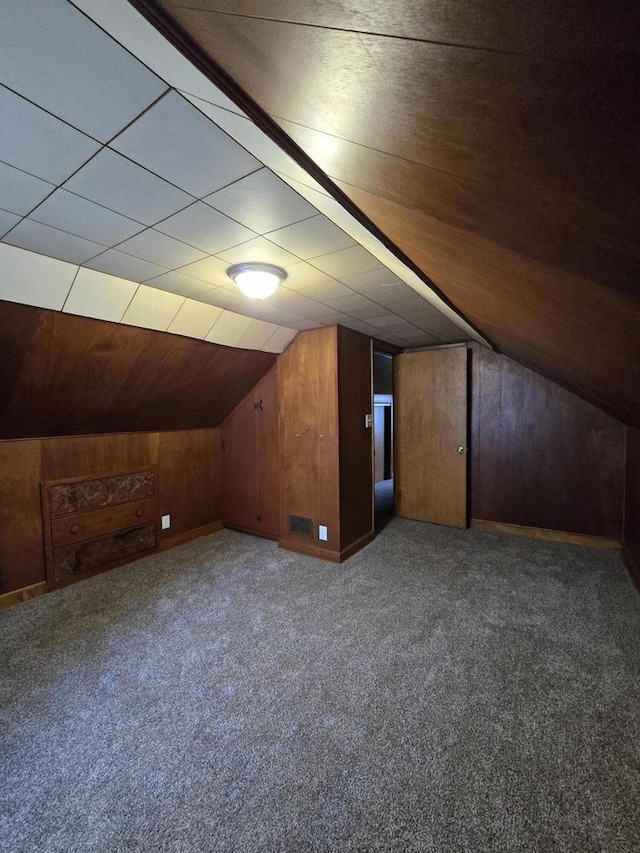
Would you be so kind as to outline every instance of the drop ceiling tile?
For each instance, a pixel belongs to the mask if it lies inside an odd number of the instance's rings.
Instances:
[[[276,324],[254,319],[251,324],[238,341],[237,347],[258,350],[262,350],[277,328]]]
[[[267,300],[250,300],[246,298],[234,309],[241,313],[255,318],[282,325],[302,319],[298,314],[274,307],[269,305]]]
[[[437,337],[438,342],[447,344],[450,343],[459,343],[467,341],[471,339],[469,335],[464,331],[452,324],[452,328],[449,330],[440,329],[436,332],[431,333],[435,339]]]
[[[48,195],[55,189],[54,185],[0,162],[0,199],[3,209],[23,216],[27,214]]]
[[[385,306],[388,310],[418,325],[418,319],[433,319],[442,317],[442,315],[425,300],[419,297],[415,299],[399,302],[390,303]],[[375,294],[371,294],[371,298],[375,298]]]
[[[356,291],[367,294],[372,299],[371,292],[376,290],[381,286],[391,284],[402,284],[401,280],[392,272],[386,268],[381,268],[346,277],[342,276],[341,281]]]
[[[385,308],[369,301],[369,304],[358,308],[352,308],[347,312],[353,317],[363,321],[368,321],[376,317],[384,316],[388,313]]]
[[[3,272],[0,276],[0,299],[50,309],[61,310],[78,269],[75,265],[5,244],[0,244],[0,268]]]
[[[294,264],[286,266],[287,277],[285,281],[287,289],[302,292],[307,287],[327,282],[334,281],[331,277],[305,262],[299,262]]]
[[[289,343],[295,338],[298,331],[279,326],[264,346],[264,351],[278,353],[282,352]]]
[[[156,289],[142,284],[136,292],[122,319],[121,323],[162,331],[167,330],[185,301],[183,297]]]
[[[193,202],[193,198],[165,181],[109,149],[104,149],[65,184],[66,189],[137,221],[150,225],[176,212]]]
[[[228,263],[216,257],[210,257],[185,266],[180,269],[180,273],[197,279],[205,282],[212,286],[223,287],[230,283],[230,279],[227,273]]]
[[[323,323],[310,320],[300,320],[298,321],[294,321],[287,324],[289,327],[298,331],[302,331],[322,327]]]
[[[322,325],[332,325],[341,323],[346,319],[344,313],[328,308],[324,312],[315,314],[313,316],[302,318],[311,320]]]
[[[261,164],[178,93],[170,92],[137,120],[111,143],[111,147],[175,185],[197,197],[205,196],[259,168]]]
[[[287,251],[271,243],[263,237],[256,238],[227,250],[217,253],[217,257],[231,264],[253,261],[273,264],[283,267],[295,263],[298,259]]]
[[[190,299],[186,299],[167,331],[173,333],[200,339],[204,339],[221,314],[223,309]]]
[[[171,271],[145,281],[147,285],[178,294],[184,296],[194,296],[212,289],[208,283],[186,275],[178,271]]]
[[[18,225],[3,238],[3,242],[25,249],[43,254],[76,264],[81,264],[103,251],[104,247],[98,244],[45,225],[24,218]]]
[[[395,284],[380,285],[375,291],[371,291],[367,294],[370,299],[383,306],[390,306],[404,301],[411,296],[410,290],[407,285],[400,283]]]
[[[101,147],[98,143],[0,85],[0,160],[46,181],[56,184],[61,183],[91,157]]]
[[[108,32],[122,45],[133,53],[148,67],[175,88],[182,89],[210,100],[228,109],[241,110],[232,101],[225,96],[175,48],[141,15],[130,4],[121,1],[104,3],[104,0],[73,0],[75,6],[81,9],[94,21]]]
[[[377,328],[388,328],[399,324],[406,325],[398,316],[390,313],[388,313],[380,317],[370,318],[367,322],[371,325]]]
[[[350,295],[325,300],[326,304],[337,310],[347,313],[357,309],[364,309],[372,307],[375,304],[360,294],[351,293]],[[385,310],[379,308],[377,313],[372,316],[380,316]]]
[[[58,189],[31,213],[30,219],[48,225],[108,247],[112,246],[145,229],[143,225],[86,199],[62,189]]]
[[[269,240],[286,249],[303,260],[336,251],[355,245],[354,241],[343,231],[322,215],[318,215],[270,233],[266,236]]]
[[[0,209],[0,238],[4,235],[19,222],[21,218],[19,215]]]
[[[330,300],[354,295],[350,289],[341,283],[332,279],[328,280],[319,284],[312,285],[298,291],[307,297],[326,304],[327,300]]]
[[[165,84],[71,4],[62,0],[3,0],[0,34],[0,78],[9,87],[70,124],[104,142],[130,122],[167,88]]]
[[[109,249],[84,264],[89,268],[134,281],[139,282],[156,277],[168,271],[160,266],[121,252],[116,249]]]
[[[242,304],[240,294],[235,294],[224,288],[213,287],[207,290],[199,292],[195,298],[206,303],[229,310],[240,310]]]
[[[148,229],[125,241],[118,245],[118,250],[135,256],[170,269],[183,266],[206,258],[206,254],[195,248],[173,238],[152,229]]]
[[[205,198],[206,203],[256,232],[262,234],[277,229],[317,214],[316,210],[277,176],[267,169],[263,169]]]
[[[132,299],[139,285],[134,282],[85,268],[80,268],[63,307],[63,312],[114,322],[119,322]]]
[[[288,290],[284,287],[279,287],[273,295],[269,297],[266,301],[268,305],[296,313],[302,316],[307,316],[305,312],[316,307],[318,303],[301,294]]]
[[[355,246],[311,259],[310,263],[328,274],[340,279],[344,277],[378,269],[382,266],[376,258],[360,246]]]
[[[189,207],[155,225],[155,229],[191,245],[209,254],[213,254],[248,241],[256,236],[255,233],[205,204],[201,202],[197,202]]]
[[[234,347],[252,323],[252,319],[229,311],[223,311],[206,337],[206,340],[223,345]]]

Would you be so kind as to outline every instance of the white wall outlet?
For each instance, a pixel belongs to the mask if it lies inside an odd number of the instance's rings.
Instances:
[[[373,418],[373,414],[366,414],[365,417],[365,428],[372,428],[374,419]]]
[[[170,528],[171,524],[171,517],[168,513],[167,515],[163,515],[161,518],[161,522],[162,530],[165,530]]]
[[[318,530],[318,538],[322,541],[327,541],[328,537],[328,530],[327,526],[323,525],[319,525]]]

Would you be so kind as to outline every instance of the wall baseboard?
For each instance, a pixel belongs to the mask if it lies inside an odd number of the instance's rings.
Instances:
[[[45,581],[0,595],[0,610],[8,608],[20,603],[23,603],[38,597],[48,592],[48,587]]]
[[[344,561],[353,555],[371,542],[375,537],[375,530],[371,530],[357,539],[349,545],[344,548],[340,551],[340,562]]]
[[[543,541],[559,542],[606,550],[620,550],[623,544],[619,540],[602,537],[556,530],[525,526],[479,519],[471,519],[470,524],[471,528],[489,532],[499,532],[537,539]]]
[[[223,529],[223,524],[222,519],[209,524],[189,530],[177,535],[160,540],[158,548],[158,552],[163,552],[196,539],[219,531]]]
[[[280,548],[327,561],[337,563],[341,562],[340,556],[340,552],[319,548],[319,547],[295,540],[287,539],[279,539],[279,546]]]
[[[631,551],[623,543],[622,550],[623,561],[639,593],[640,591],[640,566]]]

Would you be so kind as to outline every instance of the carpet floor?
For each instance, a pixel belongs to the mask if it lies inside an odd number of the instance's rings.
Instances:
[[[5,853],[110,853],[152,851],[239,853],[243,851],[385,851],[455,853],[461,851],[637,853],[640,834],[640,601],[616,554],[474,531],[457,531],[394,518],[372,544],[341,566],[279,550],[274,543],[226,530],[0,613],[1,687],[0,849]]]

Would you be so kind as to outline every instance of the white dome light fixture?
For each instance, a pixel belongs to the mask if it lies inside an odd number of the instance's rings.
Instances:
[[[226,272],[234,281],[243,294],[252,299],[264,299],[272,295],[276,290],[278,286],[287,276],[286,271],[280,267],[271,264],[249,262],[233,265]]]

